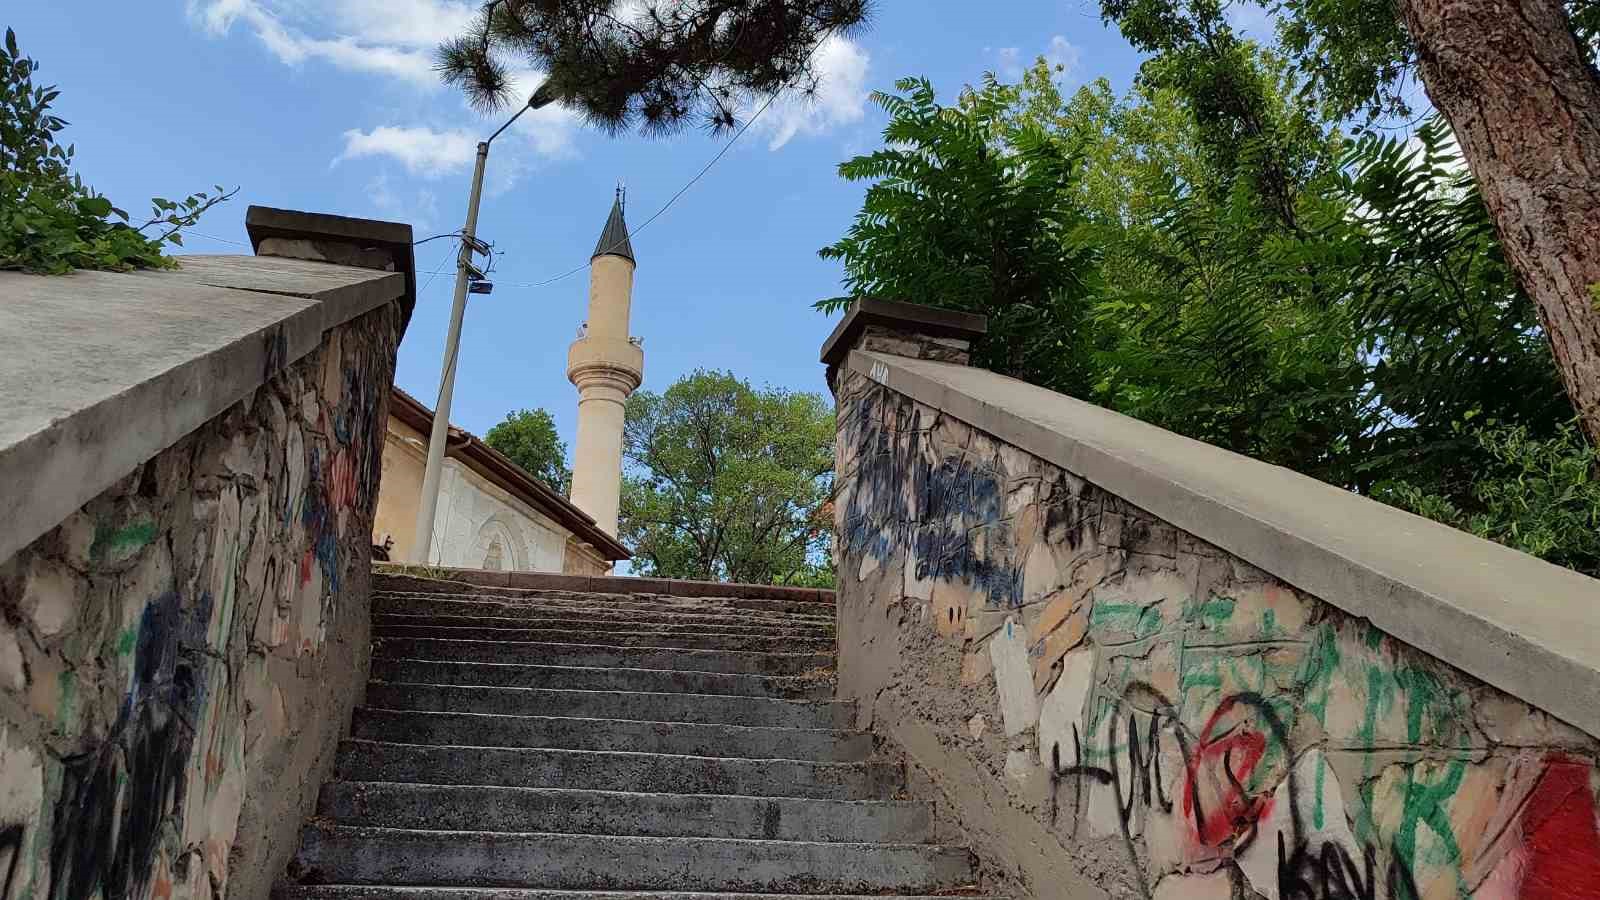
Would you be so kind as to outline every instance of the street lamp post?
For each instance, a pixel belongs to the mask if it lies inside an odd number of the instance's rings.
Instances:
[[[540,87],[523,107],[487,139],[478,144],[468,209],[462,232],[451,316],[442,366],[440,386],[427,447],[427,461],[419,500],[412,557],[413,563],[426,564],[431,561],[432,537],[449,422],[461,330],[470,282],[475,271],[471,261],[479,246],[475,234],[489,144],[513,124],[523,113],[550,104],[555,98],[547,83]]]

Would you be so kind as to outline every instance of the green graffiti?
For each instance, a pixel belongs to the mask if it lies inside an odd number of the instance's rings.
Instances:
[[[1315,783],[1315,799],[1313,811],[1313,828],[1319,831],[1325,827],[1325,814],[1324,803],[1325,781],[1328,765],[1325,759],[1318,761]]]
[[[58,679],[58,685],[60,693],[58,724],[65,726],[77,718],[77,680],[74,670],[66,669],[61,672]]]
[[[1443,854],[1430,856],[1427,862],[1450,867],[1455,878],[1458,897],[1466,898],[1471,895],[1460,866],[1461,851],[1449,819],[1448,804],[1460,787],[1466,770],[1466,761],[1458,759],[1449,762],[1442,780],[1434,784],[1423,784],[1416,779],[1416,765],[1407,768],[1407,781],[1403,802],[1401,823],[1393,842],[1393,853],[1409,868],[1414,868],[1417,861],[1417,826],[1425,823],[1442,844]]]
[[[1235,598],[1214,596],[1206,601],[1191,603],[1185,610],[1184,615],[1187,622],[1196,623],[1203,629],[1218,630],[1230,621],[1237,605]]]
[[[122,556],[140,549],[152,542],[156,536],[156,526],[153,520],[144,520],[123,527],[114,529],[103,525],[97,525],[90,551],[90,558],[95,561],[102,561],[109,556]]]
[[[1132,632],[1136,640],[1146,638],[1160,632],[1163,625],[1163,617],[1156,603],[1145,605],[1128,602],[1116,603],[1097,601],[1093,604],[1090,620],[1092,627],[1113,629]]]
[[[1362,721],[1356,733],[1361,746],[1370,747],[1375,743],[1376,725],[1381,715],[1386,715],[1393,702],[1392,693],[1393,683],[1377,665],[1369,665],[1366,670],[1367,688],[1367,701]],[[1373,775],[1373,757],[1369,754],[1364,756],[1359,791],[1362,801],[1356,828],[1365,841],[1373,842],[1376,836],[1372,813],[1374,784]]]
[[[1279,630],[1276,620],[1275,610],[1268,608],[1262,611],[1262,617],[1258,637],[1262,639],[1267,639],[1279,636]]]
[[[1326,714],[1333,677],[1339,667],[1341,659],[1335,628],[1328,624],[1324,624],[1318,628],[1295,680],[1297,688],[1306,698],[1305,706],[1308,712],[1315,717],[1319,724],[1326,725]]]

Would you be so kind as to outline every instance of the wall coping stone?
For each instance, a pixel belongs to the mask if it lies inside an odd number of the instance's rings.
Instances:
[[[123,273],[80,271],[59,277],[0,272],[0,334],[9,337],[0,356],[0,394],[7,410],[0,425],[0,562],[9,558],[140,465],[213,418],[320,345],[326,332],[392,301],[413,302],[405,273],[278,257],[185,256],[178,270]]]
[[[981,369],[857,350],[850,353],[845,367],[1083,478],[1352,615],[1368,619],[1381,630],[1595,736],[1600,738],[1600,581],[1294,472],[1197,441],[1086,402]]]
[[[855,300],[822,346],[820,361],[831,368],[841,363],[855,346],[867,326],[876,324],[930,337],[945,337],[973,340],[983,336],[987,330],[986,316],[903,302],[864,298]]]
[[[408,322],[414,307],[416,290],[413,232],[410,224],[252,205],[246,211],[246,231],[256,255],[279,255],[261,250],[263,242],[272,238],[309,241],[325,251],[343,245],[354,249],[376,251],[392,260],[394,269],[405,276],[404,322]],[[342,259],[327,258],[327,262],[346,262]]]
[[[835,590],[829,589],[629,576],[590,576],[543,572],[504,571],[428,566],[428,573],[438,573],[439,577],[427,579],[443,588],[452,582],[480,587],[618,594],[652,594],[676,597],[695,597],[780,600],[826,604],[831,608],[835,601]],[[386,590],[385,583],[401,579],[411,580],[425,577],[416,574],[413,567],[396,564],[380,564],[375,570],[374,590]]]

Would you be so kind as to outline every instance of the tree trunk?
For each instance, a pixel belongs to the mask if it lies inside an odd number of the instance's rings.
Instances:
[[[1600,84],[1581,52],[1559,0],[1399,0],[1407,27],[1416,43],[1428,96],[1453,126],[1511,264],[1537,308],[1565,386],[1590,441],[1600,446],[1600,307],[1591,288],[1600,283]]]

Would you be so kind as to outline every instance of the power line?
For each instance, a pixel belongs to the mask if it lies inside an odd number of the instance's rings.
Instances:
[[[667,211],[681,197],[719,162],[782,93],[794,85],[790,83],[773,92],[725,145],[681,188],[660,208],[631,231],[631,235],[636,235]],[[546,286],[576,274],[589,266],[590,262],[585,262],[559,274],[541,281],[526,283],[501,283],[508,287],[535,288]],[[818,42],[811,52],[812,57],[831,35],[831,28]],[[590,257],[606,254],[621,244],[620,240],[605,250],[597,252]]]
[[[246,247],[250,246],[249,244],[196,231],[188,230],[182,233],[187,236],[191,236],[203,238],[218,242],[237,246]]]
[[[429,278],[417,292],[419,297],[432,282],[437,275],[440,274],[450,260],[451,254],[447,254],[430,274]]]

